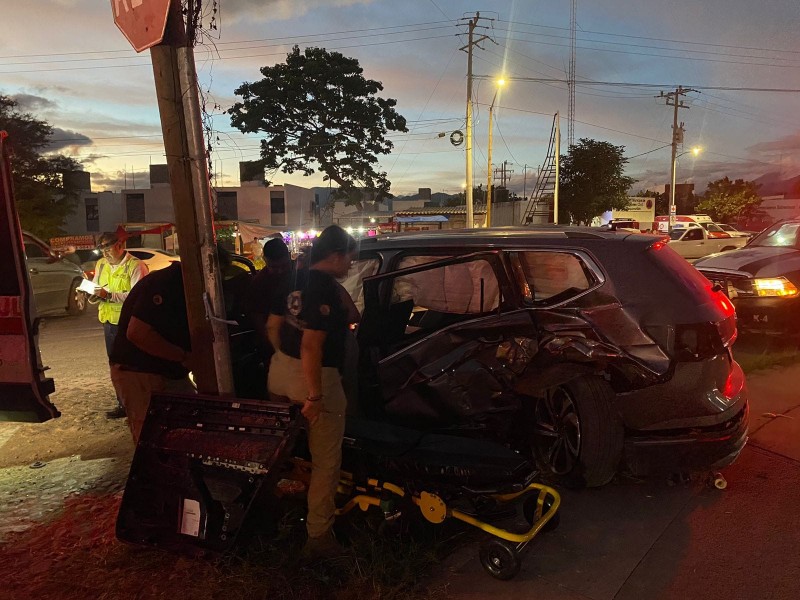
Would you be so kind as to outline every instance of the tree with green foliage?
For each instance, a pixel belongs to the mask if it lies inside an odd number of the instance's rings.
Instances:
[[[267,136],[261,142],[261,167],[268,172],[280,170],[285,173],[301,172],[308,176],[315,173],[315,167],[324,175],[323,180],[337,183],[340,189],[332,199],[339,198],[360,208],[363,200],[377,201],[392,197],[387,173],[375,170],[379,155],[387,155],[394,145],[385,137],[388,131],[407,132],[405,119],[395,111],[396,100],[376,96],[384,88],[380,82],[364,78],[358,60],[319,48],[306,48],[302,53],[296,45],[283,63],[261,68],[263,79],[252,83],[245,82],[234,91],[242,99],[229,109],[232,125],[245,133],[262,133]]]
[[[0,94],[0,129],[9,133],[8,141],[12,150],[12,171],[18,214],[23,228],[38,236],[46,239],[63,232],[61,228],[66,217],[74,212],[78,196],[77,192],[62,175],[66,172],[80,169],[80,164],[72,158],[61,155],[46,153],[53,131],[52,125],[18,109],[18,103],[9,97]]]
[[[578,143],[570,147],[567,155],[561,156],[558,223],[590,224],[592,220],[609,210],[625,210],[628,206],[627,191],[636,180],[624,175],[624,167],[628,160],[624,156],[624,147],[590,139],[581,138]]]
[[[730,180],[727,176],[709,183],[702,199],[696,207],[697,212],[709,214],[715,222],[724,222],[746,219],[756,212],[761,202],[761,198],[757,191],[758,185],[753,182],[742,179]]]

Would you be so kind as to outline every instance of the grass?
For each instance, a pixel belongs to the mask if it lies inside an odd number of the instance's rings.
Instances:
[[[345,534],[353,551],[349,557],[306,565],[299,559],[299,549],[303,542],[302,525],[289,510],[272,534],[251,536],[246,545],[235,553],[216,560],[189,558],[159,550],[126,545],[116,540],[114,530],[120,496],[82,496],[69,497],[61,515],[52,521],[15,536],[0,547],[0,562],[4,568],[3,591],[13,598],[58,598],[62,600],[168,599],[217,600],[392,600],[396,599],[437,600],[446,595],[446,589],[422,584],[449,542],[440,535],[426,535],[420,540],[404,539],[402,544],[377,535],[370,523],[360,513],[346,523]]]
[[[767,369],[792,365],[800,362],[800,350],[796,339],[775,338],[764,336],[751,336],[740,338],[733,347],[734,356],[744,371],[748,374]]]
[[[800,352],[789,350],[783,350],[764,354],[749,354],[742,356],[737,356],[737,360],[740,364],[745,373],[750,374],[761,370],[792,365],[800,362]]]

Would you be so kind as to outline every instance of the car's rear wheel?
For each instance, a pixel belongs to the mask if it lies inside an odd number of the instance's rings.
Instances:
[[[724,252],[736,249],[734,246],[728,246],[721,249],[721,252]]]
[[[68,300],[67,310],[69,315],[76,316],[80,315],[85,311],[87,302],[87,297],[85,293],[78,290],[81,280],[79,279],[74,279],[71,285]]]
[[[548,390],[545,396],[536,403],[533,413],[533,450],[539,467],[545,472],[555,475],[568,485],[576,487],[596,487],[604,485],[610,481],[616,472],[623,448],[624,430],[620,419],[613,406],[614,392],[605,380],[595,376],[583,376]]]

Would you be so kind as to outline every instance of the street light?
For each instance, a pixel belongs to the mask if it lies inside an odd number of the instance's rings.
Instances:
[[[496,81],[497,88],[489,108],[488,152],[487,184],[486,199],[486,227],[492,227],[491,218],[492,214],[491,210],[492,182],[492,150],[493,128],[493,109],[499,90],[505,83],[505,79],[501,78]]]
[[[676,192],[676,175],[678,159],[682,156],[690,153],[697,157],[703,149],[699,147],[694,147],[690,150],[688,150],[676,155],[673,162],[672,169],[672,178],[670,192],[669,220],[668,223],[668,233],[671,233],[675,222],[676,212],[675,196]]]

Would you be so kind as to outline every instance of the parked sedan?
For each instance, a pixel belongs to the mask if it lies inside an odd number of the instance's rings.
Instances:
[[[733,226],[728,224],[717,224],[718,227],[732,237],[739,237],[750,238],[752,234],[747,232],[740,231]]]
[[[543,469],[574,483],[596,486],[609,482],[623,460],[633,472],[707,470],[733,463],[746,442],[748,405],[744,376],[729,351],[737,333],[732,303],[657,236],[572,228],[491,230],[393,234],[361,240],[360,255],[343,284],[364,312],[357,334],[360,348],[358,411],[372,418],[421,429],[444,431],[498,440],[535,457]]]
[[[171,263],[180,261],[180,257],[177,254],[164,250],[148,248],[128,248],[127,250],[135,257],[143,261],[150,272],[168,267]]]
[[[54,251],[43,241],[28,233],[22,232],[27,266],[38,316],[43,316],[63,314],[78,315],[84,312],[86,305],[86,294],[77,290],[83,278],[83,270],[73,262],[65,259],[58,253]]]
[[[736,308],[740,329],[763,333],[800,335],[800,218],[777,223],[759,234],[744,248],[724,253],[709,256],[695,263],[697,269],[730,297]]]

